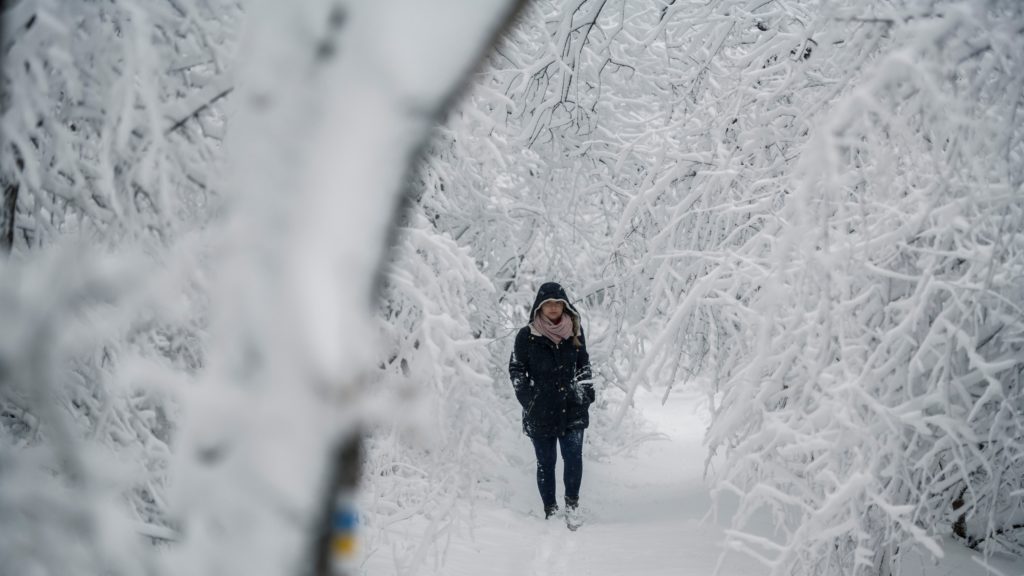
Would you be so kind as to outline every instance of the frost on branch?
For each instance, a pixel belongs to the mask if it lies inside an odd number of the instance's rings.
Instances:
[[[896,552],[914,544],[930,549],[951,534],[971,547],[1020,551],[1021,275],[1021,9],[1015,2],[871,3],[808,3],[676,2],[654,9],[627,2],[535,3],[531,28],[520,30],[492,57],[508,103],[494,102],[531,148],[547,158],[580,158],[574,171],[542,165],[536,184],[563,194],[586,190],[572,207],[590,230],[608,230],[611,241],[590,243],[579,252],[602,251],[603,263],[587,269],[595,297],[610,325],[609,344],[626,386],[670,387],[706,377],[718,412],[707,439],[730,459],[723,487],[745,495],[738,526],[761,504],[775,512],[781,532],[774,543],[735,532],[736,545],[765,559],[780,573],[876,572],[898,564]]]
[[[184,217],[195,220],[210,201],[224,120],[216,97],[230,87],[225,70],[240,12],[235,2],[228,0],[171,2],[139,4],[132,0],[59,2],[55,0],[23,0],[4,7],[3,115],[0,180],[6,197],[14,196],[15,213],[0,206],[0,214],[12,223],[13,249],[43,246],[61,234],[80,230],[112,238],[126,232],[140,240],[171,241],[171,230]]]
[[[942,12],[871,21],[835,14],[828,23],[854,39],[868,27],[885,29],[873,61],[815,125],[795,170],[785,183],[789,198],[773,220],[743,247],[771,246],[744,314],[754,349],[725,377],[709,441],[728,452],[730,464],[723,488],[742,494],[741,525],[755,508],[772,510],[781,530],[773,544],[735,532],[735,545],[769,561],[777,574],[876,573],[889,569],[911,543],[941,556],[939,542],[953,534],[973,549],[1021,551],[1024,406],[1024,299],[1024,209],[1020,165],[1022,146],[1020,87],[1024,48],[1016,31],[1024,21],[1019,7],[984,10],[979,6],[951,4]]]

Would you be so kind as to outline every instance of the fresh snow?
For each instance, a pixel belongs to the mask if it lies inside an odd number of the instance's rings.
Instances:
[[[0,116],[0,333],[0,574],[279,575],[308,567],[313,522],[330,511],[338,495],[324,486],[337,439],[365,431],[363,574],[756,574],[766,576],[1024,576],[1024,555],[1024,313],[1024,34],[1024,2],[1017,0],[660,3],[629,0],[255,1],[15,0],[3,6],[5,107]],[[514,423],[519,408],[503,375],[509,343],[541,281],[558,280],[580,301],[603,389],[590,439],[582,499],[590,518],[577,534],[540,516],[530,444]],[[662,436],[648,442],[630,412],[615,429],[609,408],[638,385],[638,411]],[[664,393],[702,378],[714,379],[715,425],[695,390]],[[961,512],[969,535],[995,554],[982,559],[949,534]],[[774,568],[745,555],[732,528],[752,531],[755,551],[778,554]],[[506,8],[523,6],[488,56],[482,53]],[[734,523],[739,506],[773,508],[785,527],[765,515]],[[893,575],[862,568],[886,562],[876,550],[897,550]],[[711,514],[715,486],[732,490]],[[707,448],[721,457],[704,478]]]
[[[700,442],[706,416],[693,410],[692,400],[674,395],[663,408],[651,394],[638,394],[639,406],[665,436],[601,463],[588,458],[586,444],[584,450],[585,463],[581,502],[586,523],[574,533],[565,526],[561,486],[559,490],[560,516],[545,522],[534,480],[532,448],[524,435],[520,448],[530,467],[504,471],[515,490],[508,503],[475,503],[473,512],[463,511],[471,520],[471,526],[461,526],[451,537],[446,557],[440,565],[422,567],[420,574],[511,576],[659,575],[712,574],[722,551],[724,517],[718,522],[706,517],[711,504],[708,488],[702,478],[705,451]],[[733,554],[725,560],[721,576],[740,576],[762,574],[765,568],[751,559]],[[394,566],[387,551],[367,551],[366,575],[411,574]]]
[[[521,445],[522,457],[531,467],[493,472],[505,475],[515,491],[506,502],[477,502],[459,507],[460,516],[468,520],[441,537],[440,556],[420,556],[416,565],[402,565],[387,546],[404,537],[411,537],[423,528],[391,527],[390,541],[366,553],[361,573],[366,576],[622,576],[712,576],[745,576],[764,576],[770,569],[747,555],[724,550],[725,532],[736,503],[721,498],[717,520],[711,512],[710,482],[704,479],[705,450],[701,439],[709,418],[704,403],[696,395],[672,394],[663,406],[659,395],[638,390],[635,400],[637,409],[655,426],[662,437],[641,445],[634,451],[600,462],[590,459],[584,446],[585,467],[581,500],[586,524],[574,533],[566,528],[563,516],[545,522],[534,482],[531,447],[524,436]],[[981,557],[958,545],[947,543],[945,559],[938,564],[916,555],[904,564],[905,574],[919,576],[981,576],[985,574],[1024,575],[1024,562],[995,558],[988,562],[999,571],[985,571]],[[763,536],[771,536],[766,517],[756,519],[754,528]],[[559,506],[565,511],[559,485]]]

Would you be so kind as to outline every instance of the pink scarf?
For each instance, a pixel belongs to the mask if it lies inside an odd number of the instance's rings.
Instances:
[[[546,318],[542,313],[538,313],[531,325],[539,332],[557,344],[573,336],[573,321],[569,313],[564,313],[557,322],[553,322]]]

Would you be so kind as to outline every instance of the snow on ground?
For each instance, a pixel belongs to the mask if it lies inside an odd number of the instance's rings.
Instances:
[[[637,407],[665,438],[645,443],[631,452],[600,463],[588,457],[586,445],[581,503],[586,511],[586,524],[575,533],[566,529],[563,519],[544,520],[535,484],[531,445],[524,436],[520,449],[529,466],[504,472],[515,491],[506,502],[475,502],[473,510],[463,510],[470,524],[452,527],[444,537],[443,556],[425,554],[413,565],[399,566],[385,548],[370,551],[362,569],[365,576],[507,576],[711,576],[719,566],[719,576],[760,576],[767,573],[766,567],[745,556],[731,552],[723,555],[724,527],[728,524],[729,504],[723,505],[721,518],[709,517],[710,503],[709,486],[703,479],[704,449],[700,441],[709,416],[699,397],[686,394],[674,394],[663,407],[653,393],[637,392]],[[905,575],[938,576],[1024,575],[1024,562],[996,558],[990,562],[1000,572],[988,572],[970,552],[954,543],[947,545],[947,558],[936,566],[931,560],[915,557],[905,562]],[[768,536],[771,528],[762,520],[758,530]],[[410,527],[409,534],[423,529]]]

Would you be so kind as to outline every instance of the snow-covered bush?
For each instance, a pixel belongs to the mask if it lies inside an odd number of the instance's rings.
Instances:
[[[388,268],[381,314],[381,369],[374,377],[374,386],[379,388],[370,419],[374,422],[367,440],[368,457],[363,494],[367,554],[376,553],[380,547],[395,554],[395,564],[410,570],[442,551],[439,540],[465,519],[466,506],[478,499],[494,499],[506,490],[503,471],[509,466],[509,445],[519,437],[519,421],[508,408],[514,401],[504,379],[495,379],[490,372],[491,353],[486,340],[478,337],[484,310],[494,305],[492,283],[478,269],[468,250],[432,227],[418,206],[413,206],[399,235],[393,261]]]
[[[52,246],[35,249],[30,260],[0,262],[0,315],[5,321],[0,337],[0,519],[0,548],[4,573],[105,573],[111,565],[142,573],[151,561],[144,552],[153,542],[175,537],[166,517],[166,487],[176,427],[176,407],[171,390],[188,382],[198,344],[178,279],[189,277],[180,267],[159,270],[141,253],[127,249],[108,255],[65,237]]]

